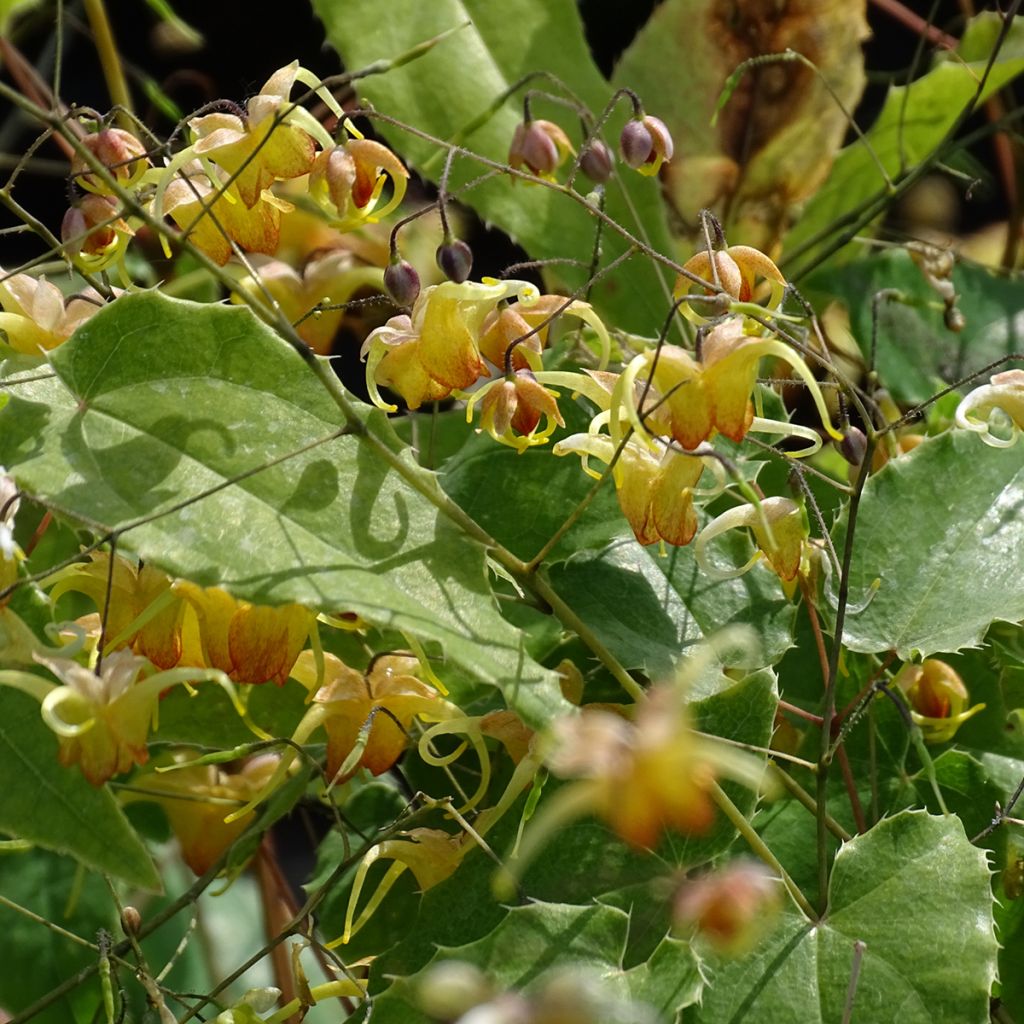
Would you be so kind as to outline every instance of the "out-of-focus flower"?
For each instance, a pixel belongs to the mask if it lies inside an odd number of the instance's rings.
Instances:
[[[35,278],[25,274],[15,274],[5,278],[0,267],[0,329],[4,332],[11,347],[24,354],[35,355],[51,350],[69,338],[77,328],[103,306],[103,299],[94,289],[88,288],[66,300],[58,288],[43,277]]]
[[[975,389],[962,400],[955,413],[955,422],[959,427],[979,433],[985,443],[994,447],[1010,447],[1015,443],[1024,427],[1024,370],[1014,369],[992,375],[989,384]],[[1005,438],[991,432],[993,414],[1003,417],[1010,435]]]
[[[460,284],[449,282],[423,289],[414,303],[411,315],[396,316],[368,336],[360,353],[367,359],[367,383],[373,403],[390,412],[397,408],[384,402],[378,392],[378,385],[388,386],[401,395],[411,409],[417,409],[423,402],[447,397],[454,389],[464,389],[488,373],[479,349],[481,328],[487,316],[502,299],[512,296],[537,297],[536,288],[526,282],[509,281],[486,283],[465,282]]]
[[[265,288],[278,303],[282,312],[296,327],[297,334],[320,355],[330,355],[332,342],[345,315],[345,309],[319,309],[320,305],[341,306],[363,287],[381,291],[383,284],[383,274],[378,268],[359,265],[349,251],[338,249],[317,256],[307,262],[301,273],[281,261],[271,260],[257,266],[258,284],[250,277],[242,278],[239,289],[257,298]],[[242,301],[234,295],[233,301]]]
[[[695,932],[707,940],[723,955],[735,956],[751,949],[783,907],[781,883],[761,863],[740,859],[723,868],[683,882],[673,902],[673,920],[676,928],[686,933]]]
[[[724,579],[737,577],[747,572],[764,557],[783,581],[793,581],[800,571],[805,545],[809,532],[803,508],[792,500],[782,497],[769,497],[761,501],[760,508],[752,504],[737,506],[719,515],[702,530],[695,545],[695,556],[700,567],[713,578]],[[752,532],[758,549],[744,565],[737,567],[723,567],[711,560],[707,549],[711,541],[728,531],[740,528],[749,528]]]
[[[14,520],[20,505],[17,486],[13,478],[8,475],[5,468],[0,465],[0,589],[8,588],[18,577],[18,566],[24,558],[24,554],[14,540],[13,529]],[[4,629],[0,626],[0,640],[6,639]],[[0,650],[4,646],[0,642]]]
[[[937,659],[926,659],[920,664],[905,664],[894,679],[893,683],[901,689],[910,705],[912,718],[921,729],[926,743],[941,743],[950,740],[964,722],[986,708],[984,703],[968,707],[969,693],[960,675],[948,664]]]
[[[0,685],[10,685],[40,700],[43,720],[58,737],[60,762],[65,765],[78,764],[85,777],[94,785],[100,785],[112,776],[126,771],[134,764],[144,764],[148,758],[146,739],[162,692],[175,684],[211,680],[230,686],[220,672],[190,668],[178,668],[143,676],[150,662],[123,649],[105,657],[99,674],[69,659],[36,654],[34,658],[60,680],[60,685],[51,683],[40,676],[20,671],[0,671]]]
[[[224,820],[234,806],[247,803],[253,795],[261,790],[276,770],[281,755],[269,752],[248,759],[236,770],[230,771],[220,766],[187,764],[190,755],[180,751],[169,760],[185,766],[169,771],[155,772],[138,777],[136,786],[162,806],[178,841],[184,861],[196,875],[203,875],[245,830],[256,816],[254,810],[228,822]]]

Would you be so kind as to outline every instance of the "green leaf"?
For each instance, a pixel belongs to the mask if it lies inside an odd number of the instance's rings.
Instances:
[[[490,436],[483,434],[473,437],[445,467],[440,482],[453,499],[494,537],[520,558],[530,559],[543,547],[591,489],[594,481],[582,472],[577,458],[555,458],[549,448],[531,448],[520,455],[510,448],[496,444]],[[548,560],[564,558],[581,548],[601,547],[629,530],[620,511],[613,482],[609,479],[576,523],[554,548]],[[578,404],[562,402],[567,433],[586,430],[590,417]]]
[[[602,905],[579,906],[540,902],[513,908],[491,932],[475,942],[455,947],[440,946],[432,962],[455,959],[472,963],[484,970],[501,988],[522,988],[534,985],[548,972],[564,966],[600,974],[610,993],[620,998],[647,1001],[669,1019],[697,999],[703,986],[698,960],[685,942],[665,938],[647,963],[624,972],[621,964],[629,933],[630,916],[621,910]],[[373,1000],[373,1024],[418,1024],[428,1020],[416,1007],[415,988],[425,970],[395,982],[388,990]]]
[[[824,920],[816,925],[788,914],[770,937],[745,958],[717,965],[695,1020],[707,1024],[752,1020],[765,1024],[805,1021],[839,1024],[843,1015],[857,941],[865,944],[850,1020],[867,1022],[898,1021],[902,1024],[981,1024],[988,1021],[988,999],[995,976],[997,950],[989,872],[984,853],[971,846],[958,819],[936,817],[919,811],[898,813],[842,847],[837,855],[829,888],[829,906]]]
[[[239,597],[265,605],[295,601],[317,609],[354,611],[375,625],[407,631],[441,644],[447,657],[472,671],[477,679],[501,687],[511,706],[537,726],[564,704],[553,678],[523,653],[521,634],[500,617],[488,584],[482,548],[457,530],[359,438],[335,437],[296,455],[291,454],[340,430],[340,411],[299,356],[245,309],[187,303],[147,293],[125,296],[99,312],[51,358],[58,378],[24,385],[0,415],[0,458],[27,492],[45,496],[51,507],[100,531],[133,524],[120,543],[162,569],[204,585],[221,585]],[[387,429],[381,417],[371,413],[368,428],[379,436]],[[432,475],[412,467],[427,488],[437,487]]]
[[[623,539],[597,552],[581,552],[551,570],[551,581],[557,592],[627,668],[640,668],[653,678],[671,675],[681,658],[698,643],[728,626],[746,625],[757,633],[759,649],[730,647],[721,657],[731,666],[752,669],[776,662],[790,645],[796,607],[785,599],[775,575],[760,565],[740,578],[720,581],[711,580],[697,567],[692,547],[674,548],[662,557],[656,547],[644,548],[632,539]],[[740,536],[724,538],[720,558],[735,558],[740,565],[750,554],[741,550],[747,542]]]
[[[108,890],[100,877],[90,871],[80,878],[81,867],[71,857],[62,857],[46,851],[34,850],[29,852],[0,854],[0,892],[9,900],[93,944],[100,928],[114,930],[116,916]],[[3,935],[4,961],[0,976],[0,1006],[14,1014],[26,1008],[77,971],[95,961],[98,953],[7,907],[0,907],[0,927]],[[99,983],[94,977],[31,1019],[39,1024],[89,1024],[100,1001]]]
[[[858,517],[850,578],[851,603],[862,602],[876,578],[882,583],[864,610],[847,615],[843,642],[852,650],[871,653],[894,649],[901,659],[978,645],[992,621],[1024,619],[1024,520],[1018,512],[1024,495],[1024,450],[1018,447],[1006,450],[989,447],[967,432],[954,430],[927,440],[907,455],[891,461],[866,483]],[[833,533],[837,550],[845,545],[846,519],[844,515]]]
[[[872,295],[883,289],[897,289],[905,301],[879,303],[876,366],[883,384],[899,403],[914,404],[927,400],[937,391],[937,380],[955,381],[1005,356],[1021,350],[1019,315],[1024,298],[1022,281],[998,276],[985,268],[967,263],[957,263],[952,278],[958,296],[957,305],[964,316],[965,326],[959,334],[948,330],[943,323],[943,304],[905,250],[895,248],[815,274],[808,282],[809,291],[841,299],[849,310],[851,330],[866,357],[870,350],[872,330]]]
[[[160,880],[149,854],[127,821],[108,788],[94,788],[76,767],[66,768],[58,763],[58,740],[41,720],[38,702],[25,694],[0,686],[0,830],[52,850],[74,856],[85,865],[154,891],[160,889]]]
[[[933,154],[968,103],[973,99],[1003,19],[996,12],[985,12],[972,19],[963,37],[957,54],[939,54],[935,68],[909,85],[891,87],[878,118],[866,134],[875,155],[892,179],[925,161]],[[798,247],[808,246],[811,253],[800,256],[800,268],[808,268],[822,242],[811,244],[815,236],[822,232],[830,233],[833,225],[886,189],[874,158],[859,138],[840,151],[828,179],[807,206],[798,223],[786,238],[786,254],[795,252]],[[1024,71],[1024,18],[1016,18],[978,102],[982,101]]]
[[[544,71],[559,77],[579,100],[598,115],[613,93],[591,61],[576,5],[569,0],[430,0],[349,0],[343,6],[328,0],[314,0],[313,6],[325,25],[327,37],[350,69],[393,58],[447,30],[464,25],[425,55],[398,69],[360,80],[359,92],[379,110],[442,140],[450,140],[486,112],[509,87],[531,72]],[[458,197],[473,206],[484,221],[502,228],[535,259],[571,258],[589,265],[595,241],[595,221],[584,205],[541,185],[524,184],[499,175]],[[622,329],[655,334],[671,301],[672,278],[660,267],[638,256],[595,289],[593,302]],[[622,168],[606,186],[608,214],[643,241],[664,253],[671,249],[657,182]],[[539,78],[504,102],[494,115],[462,141],[469,150],[504,165],[516,126],[523,120],[522,97],[527,88],[560,92],[550,79]],[[445,164],[441,148],[395,126],[373,123],[419,172],[436,182]],[[534,116],[552,119],[564,126],[578,146],[577,116],[541,98],[532,103]],[[463,158],[454,161],[448,185],[454,191],[487,170],[479,162]],[[605,228],[602,249],[607,263],[627,248],[615,232]],[[606,127],[604,137],[613,144],[625,120],[628,104],[622,101]],[[558,278],[576,288],[587,279],[583,269],[558,266]],[[585,192],[589,185],[583,177],[578,184]]]

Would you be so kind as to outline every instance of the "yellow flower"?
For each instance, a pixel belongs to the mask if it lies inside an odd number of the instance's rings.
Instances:
[[[264,191],[276,181],[298,177],[309,171],[315,157],[315,143],[310,131],[319,138],[326,134],[303,108],[290,105],[289,97],[296,81],[309,82],[309,75],[294,61],[271,76],[257,95],[247,101],[245,114],[215,112],[194,118],[188,122],[195,139],[190,151],[212,161],[234,178],[232,183],[247,208],[255,206]]]
[[[81,144],[107,168],[117,183],[124,189],[129,189],[138,183],[148,168],[149,162],[145,148],[138,138],[123,129],[108,127],[82,137]],[[88,191],[99,194],[110,195],[110,191],[104,183],[90,171],[84,158],[77,152],[72,161],[71,172],[77,185]]]
[[[905,664],[893,680],[906,696],[911,708],[911,717],[920,728],[927,743],[941,743],[952,739],[961,724],[985,708],[986,704],[978,704],[968,708],[969,693],[961,677],[951,666],[937,659],[926,659],[920,664]]]
[[[354,670],[332,654],[325,654],[324,684],[314,694],[315,725],[322,724],[328,736],[327,773],[334,783],[344,782],[363,767],[374,775],[381,775],[393,766],[409,744],[408,732],[414,718],[435,722],[460,714],[458,710],[440,698],[435,690],[416,677],[421,667],[414,656],[389,654],[376,658],[366,673]],[[312,652],[302,652],[291,674],[309,688],[317,681],[317,666]],[[311,732],[307,725],[302,731]],[[362,751],[353,759],[356,750]]]
[[[645,352],[634,358],[621,376],[613,404],[623,409],[640,437],[649,435],[636,410],[635,384],[653,374],[652,384],[668,409],[672,436],[684,449],[691,450],[718,432],[737,442],[742,440],[754,422],[754,409],[751,400],[761,360],[768,356],[787,362],[807,385],[827,432],[837,440],[843,438],[832,426],[824,399],[813,375],[800,356],[780,340],[748,334],[742,317],[731,317],[712,329],[704,339],[699,360],[683,349],[670,345],[663,345],[659,352]],[[644,408],[650,408],[656,399],[649,395]]]
[[[255,605],[235,598],[220,588],[202,588],[188,581],[177,581],[173,586],[174,593],[187,602],[198,623],[198,637],[186,635],[186,646],[182,659],[185,664],[203,664],[221,671],[233,681],[254,684],[269,682],[284,684],[316,622],[315,614],[301,605],[291,604],[278,607]]]
[[[786,285],[785,278],[771,259],[757,249],[742,244],[715,251],[711,257],[706,250],[699,251],[684,264],[684,270],[705,280],[713,288],[716,282],[727,295],[738,302],[749,302],[754,300],[759,281],[764,280],[770,285],[770,295],[765,308],[770,310],[778,307],[782,300]],[[674,293],[677,298],[691,293],[698,285],[682,274],[677,281]],[[702,322],[706,319],[695,311],[689,303],[684,303],[680,308],[686,316],[696,322]]]
[[[121,209],[115,200],[98,194],[87,194],[67,210],[61,224],[61,237],[66,255],[79,268],[88,273],[97,273],[115,264],[120,265],[124,282],[128,283],[127,274],[124,270],[123,263],[126,250],[134,231],[121,216]]]
[[[318,154],[312,165],[309,177],[309,195],[328,215],[328,221],[335,228],[346,231],[364,222],[375,223],[399,206],[405,194],[408,176],[407,170],[395,154],[378,142],[365,139],[349,125],[349,131],[355,136],[344,143],[325,150]],[[378,209],[377,204],[389,177],[392,183],[392,196],[386,204]]]
[[[735,507],[721,514],[702,530],[695,546],[695,556],[700,567],[711,576],[719,579],[734,578],[747,572],[762,558],[766,558],[783,581],[793,581],[799,573],[808,535],[808,528],[803,508],[789,499],[782,497],[770,497],[760,501],[760,508],[752,504]],[[731,530],[745,527],[751,529],[758,549],[744,565],[737,567],[723,567],[711,561],[706,550],[710,542],[722,534]]]
[[[990,384],[977,388],[961,401],[956,411],[955,420],[959,427],[979,433],[986,444],[995,447],[1009,447],[1015,443],[1024,427],[1024,370],[1013,369],[993,375],[990,379]],[[1009,436],[1005,438],[991,433],[990,424],[992,415],[997,412],[1005,417],[1009,428]]]
[[[281,755],[266,753],[249,759],[233,772],[216,765],[186,765],[171,771],[149,774],[138,778],[137,787],[146,791],[164,810],[178,842],[186,865],[197,875],[203,875],[245,830],[255,818],[255,810],[228,822],[224,820],[234,804],[245,803],[263,787],[276,770]],[[188,761],[189,755],[180,751],[172,756],[171,763]]]
[[[688,544],[697,531],[697,519],[693,504],[693,492],[703,472],[704,463],[701,458],[677,452],[667,446],[655,452],[646,445],[631,439],[626,441],[613,471],[620,506],[638,541],[645,545],[661,541],[678,546]],[[587,469],[587,459],[592,456],[607,464],[611,463],[618,445],[604,434],[574,434],[558,442],[553,449],[554,455],[577,454],[583,457],[585,471],[596,477],[602,475]]]
[[[25,274],[6,276],[0,267],[0,328],[6,335],[8,343],[14,350],[27,355],[39,355],[56,347],[69,338],[78,327],[102,307],[104,300],[92,287],[66,300],[60,290],[44,278],[34,278]]]
[[[297,323],[296,332],[318,355],[328,355],[345,314],[344,309],[329,309],[310,316],[308,312],[323,302],[333,305],[344,305],[361,287],[382,290],[383,273],[379,268],[358,265],[350,252],[338,248],[309,260],[300,274],[285,262],[274,260],[257,265],[258,284],[251,276],[240,281],[239,289],[259,298],[264,288],[272,295],[289,321]],[[236,294],[231,299],[236,302],[242,301]]]
[[[154,213],[159,216],[169,215],[193,243],[219,265],[225,264],[232,255],[232,240],[244,250],[273,255],[278,247],[282,203],[268,194],[250,207],[243,204],[233,185],[221,193],[221,183],[216,186],[195,162],[183,168],[154,200]]]
[[[479,348],[481,328],[487,316],[502,299],[512,296],[535,297],[537,292],[534,286],[522,281],[454,283],[450,281],[423,289],[415,301],[411,314],[394,317],[367,337],[360,354],[367,360],[367,385],[374,404],[390,412],[397,408],[382,401],[377,385],[387,386],[401,395],[411,409],[416,409],[425,401],[447,397],[454,389],[465,389],[488,372]]]
[[[485,430],[497,441],[515,448],[521,453],[530,447],[546,443],[556,427],[565,425],[558,407],[555,393],[543,386],[529,369],[522,369],[505,378],[486,385],[473,394],[466,407],[467,422],[471,421],[477,401],[481,411],[479,430]],[[540,432],[536,431],[543,417],[547,424]]]

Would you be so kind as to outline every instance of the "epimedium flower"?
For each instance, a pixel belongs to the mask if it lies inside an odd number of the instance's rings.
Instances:
[[[646,176],[653,176],[657,174],[663,163],[671,161],[674,154],[674,145],[672,137],[665,123],[659,118],[648,115],[642,115],[628,120],[620,135],[620,150],[627,165]]]
[[[267,193],[250,208],[243,203],[233,186],[225,187],[214,168],[210,168],[213,180],[201,169],[198,162],[193,162],[180,169],[180,173],[168,181],[164,191],[158,191],[153,203],[154,215],[170,216],[193,244],[219,265],[224,265],[232,256],[232,241],[245,251],[274,255],[279,245],[281,212],[290,205]]]
[[[580,713],[555,720],[545,761],[552,774],[572,781],[554,793],[532,818],[516,854],[502,870],[496,884],[501,894],[508,893],[549,836],[568,823],[587,814],[598,818],[635,849],[651,849],[665,831],[689,835],[705,834],[715,819],[714,787],[717,777],[727,775],[756,789],[760,786],[764,768],[755,758],[724,747],[694,733],[685,697],[679,685],[662,685],[651,688],[639,703],[622,714],[606,708],[583,708]]]
[[[334,145],[330,136],[304,108],[291,103],[289,97],[297,81],[315,88],[336,115],[340,115],[340,108],[317,78],[301,67],[297,60],[275,72],[256,95],[248,100],[244,111],[233,113],[218,111],[193,118],[188,122],[194,141],[189,148],[192,153],[213,162],[233,179],[232,183],[246,207],[251,208],[259,202],[263,192],[275,182],[298,177],[309,172],[316,154],[316,140],[327,149]]]
[[[937,659],[926,659],[920,664],[905,664],[892,681],[905,695],[910,706],[912,719],[921,729],[925,742],[933,744],[950,741],[962,724],[987,706],[982,703],[968,707],[969,693],[960,675],[948,664]]]
[[[145,147],[138,138],[126,130],[115,127],[104,127],[81,138],[81,145],[109,170],[111,175],[121,188],[130,189],[138,183],[148,168],[149,162]],[[72,161],[71,172],[76,185],[90,192],[103,195],[112,195],[111,191],[101,179],[90,170],[82,153],[76,153]]]
[[[453,390],[467,388],[482,376],[489,375],[480,351],[480,333],[486,317],[502,299],[515,296],[528,302],[538,295],[536,287],[526,282],[512,280],[456,283],[450,281],[422,289],[410,313],[394,317],[367,337],[360,354],[366,359],[367,386],[374,404],[391,413],[398,407],[384,402],[378,391],[378,385],[387,386],[403,397],[410,409],[416,409],[424,402],[448,397]]]
[[[632,438],[624,442],[613,472],[619,504],[638,541],[645,546],[660,541],[679,546],[689,543],[697,529],[697,518],[693,503],[693,493],[706,465],[701,457],[676,452],[667,445],[656,451]],[[599,479],[600,474],[589,468],[586,460],[593,456],[607,465],[611,463],[619,446],[609,436],[595,433],[573,434],[559,442],[552,448],[555,455],[578,454],[583,458],[585,472]]]
[[[65,253],[75,266],[88,273],[97,273],[117,264],[120,268],[123,281],[126,285],[131,282],[124,268],[124,256],[134,231],[121,215],[122,211],[116,200],[107,196],[90,193],[75,202],[65,213],[61,226],[61,237]]]
[[[0,327],[12,349],[26,355],[37,355],[55,348],[68,339],[80,325],[92,316],[104,303],[102,297],[91,287],[66,299],[58,288],[43,277],[37,278],[24,274],[5,275],[0,267]]]
[[[800,570],[809,531],[804,507],[783,496],[761,499],[759,507],[752,504],[737,506],[719,515],[702,530],[696,542],[694,551],[698,564],[708,575],[718,579],[734,578],[744,574],[763,558],[767,560],[781,580],[788,582],[795,580]],[[758,548],[743,566],[721,566],[709,557],[708,546],[715,539],[728,531],[742,528],[750,529]]]
[[[289,321],[296,323],[297,334],[319,355],[330,355],[332,342],[345,315],[343,309],[318,310],[312,317],[309,312],[321,304],[342,306],[361,288],[383,289],[383,276],[380,269],[358,264],[352,254],[346,250],[336,249],[318,255],[307,261],[301,273],[282,261],[272,260],[256,265],[258,282],[248,275],[239,282],[239,290],[258,298],[264,288],[274,298]],[[236,294],[232,301],[241,302]]]
[[[1009,447],[1015,444],[1024,426],[1024,370],[1012,369],[991,376],[989,384],[977,388],[968,394],[958,405],[955,415],[956,426],[978,433],[986,444],[995,447]],[[1004,437],[991,431],[994,415],[1003,417],[1009,431],[1009,437]]]
[[[137,777],[133,798],[152,799],[162,807],[179,844],[183,860],[197,876],[205,873],[256,818],[254,810],[230,821],[224,819],[233,808],[246,803],[267,784],[278,766],[281,755],[269,752],[249,758],[233,771],[219,765],[188,763],[190,755],[182,750],[162,759],[157,771]]]
[[[35,654],[35,660],[50,671],[61,683],[56,684],[31,673],[12,670],[0,672],[0,684],[20,689],[40,701],[43,720],[58,738],[60,762],[65,765],[78,764],[83,774],[94,785],[99,786],[114,775],[127,771],[134,764],[144,764],[148,758],[146,741],[162,692],[175,684],[214,680],[226,687],[234,699],[230,684],[220,671],[204,669],[179,668],[148,674],[149,660],[122,649],[105,658],[98,673],[68,658]]]
[[[718,286],[732,299],[744,303],[754,301],[759,281],[766,281],[771,291],[764,307],[769,310],[777,309],[782,300],[786,286],[786,280],[774,262],[761,251],[749,246],[735,245],[709,254],[706,250],[699,251],[684,264],[683,270],[704,279],[711,288]],[[674,292],[676,299],[689,294],[699,286],[684,274],[678,277]],[[705,320],[688,302],[681,306],[684,315],[698,323]]]
[[[316,156],[310,170],[308,188],[310,197],[328,216],[328,222],[338,230],[347,231],[364,223],[375,223],[398,207],[404,198],[409,173],[395,154],[381,143],[365,138],[347,121],[346,128],[350,136],[344,143],[326,148]],[[378,208],[380,197],[389,179],[392,185],[391,199]]]
[[[594,330],[601,348],[600,369],[604,369],[609,361],[611,344],[606,327],[589,303],[552,294],[541,295],[529,294],[512,303],[506,304],[489,312],[482,326],[479,344],[480,353],[503,372],[507,366],[514,370],[531,369],[535,372],[542,370],[541,354],[548,341],[550,322],[556,315],[568,315],[584,322]]]
[[[659,350],[644,352],[634,358],[622,374],[612,400],[613,407],[621,408],[641,439],[651,436],[638,415],[635,382],[650,378],[667,411],[672,437],[688,451],[719,433],[738,443],[756,423],[752,398],[762,358],[771,357],[787,363],[806,384],[826,430],[837,441],[843,436],[832,427],[827,407],[815,377],[801,357],[781,340],[748,333],[741,317],[730,317],[712,329],[704,338],[699,359],[677,346],[664,344]],[[805,436],[809,435],[796,425],[758,419],[756,429]],[[613,438],[620,416],[613,415],[611,421]],[[647,402],[645,410],[655,403]]]
[[[533,446],[545,444],[557,426],[565,425],[557,404],[557,393],[543,386],[531,370],[522,368],[504,378],[486,385],[471,396],[466,407],[467,422],[471,422],[475,406],[479,402],[480,412],[479,430],[486,431],[497,441],[514,448],[520,453]],[[546,421],[542,430],[537,430],[542,418]]]

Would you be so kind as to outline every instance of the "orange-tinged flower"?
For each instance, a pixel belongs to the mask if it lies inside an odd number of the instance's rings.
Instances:
[[[679,546],[689,543],[697,529],[697,519],[693,504],[693,492],[703,472],[704,464],[702,458],[677,452],[667,447],[653,451],[646,445],[631,439],[626,441],[613,471],[620,506],[638,541],[645,545],[660,541]],[[593,456],[610,465],[618,446],[609,436],[589,433],[572,435],[555,444],[554,455],[579,454],[584,458],[585,468],[591,475],[600,476],[586,468],[586,459]]]
[[[711,256],[706,250],[699,251],[684,264],[684,271],[704,279],[712,289],[716,285],[737,302],[750,302],[755,300],[758,283],[763,279],[770,285],[770,295],[766,305],[766,309],[775,309],[781,303],[786,285],[786,280],[773,261],[757,249],[741,244],[714,252]],[[681,275],[677,281],[674,294],[677,298],[691,293],[698,285],[685,275]],[[695,311],[688,302],[680,306],[686,317],[702,323],[705,318]]]
[[[114,127],[108,127],[82,137],[81,144],[87,149],[108,169],[121,188],[130,189],[141,179],[150,164],[145,148],[138,138],[127,131]],[[89,169],[85,159],[77,153],[72,161],[71,171],[76,184],[89,191],[99,194],[110,195],[110,189]]]
[[[289,321],[297,324],[296,332],[318,355],[328,355],[345,313],[344,309],[328,309],[310,316],[310,310],[321,304],[341,306],[360,288],[382,289],[383,274],[379,268],[359,265],[348,250],[335,249],[309,260],[300,273],[284,262],[273,260],[257,265],[258,284],[250,277],[244,278],[239,284],[240,289],[258,298],[264,288],[272,295]],[[243,301],[235,295],[233,301]]]
[[[440,698],[435,690],[417,677],[420,667],[418,660],[410,655],[386,655],[376,658],[365,674],[349,667],[333,655],[326,653],[324,681],[314,696],[317,724],[322,724],[328,736],[327,774],[336,783],[344,782],[362,768],[378,776],[393,766],[409,744],[408,732],[415,718],[435,722],[459,713],[456,709]],[[317,668],[312,652],[303,652],[293,670],[292,675],[309,688],[315,684]]]
[[[233,184],[247,208],[255,206],[264,191],[276,181],[294,178],[309,172],[315,156],[315,144],[311,131],[320,139],[326,134],[303,108],[290,105],[289,97],[296,80],[305,81],[297,60],[273,74],[256,96],[247,101],[245,117],[231,113],[217,112],[197,117],[188,122],[195,139],[191,151],[211,160],[233,178]]]
[[[506,366],[506,355],[514,344],[507,361],[510,368],[539,370],[543,368],[540,357],[548,339],[550,324],[546,324],[555,314],[572,316],[587,323],[595,332],[601,346],[601,369],[607,365],[610,351],[610,341],[606,328],[589,303],[578,300],[569,301],[563,296],[549,294],[538,296],[530,295],[516,302],[490,312],[483,323],[479,343],[480,353],[503,372]]]
[[[355,136],[344,143],[322,151],[313,162],[309,178],[309,195],[328,215],[329,223],[340,230],[350,230],[363,222],[372,223],[378,221],[400,205],[406,190],[408,171],[391,150],[376,141],[363,138],[350,127]],[[385,205],[378,208],[379,199],[389,178],[392,183],[392,196]]]
[[[6,276],[0,267],[0,328],[5,334],[9,345],[18,352],[28,355],[37,355],[53,349],[69,338],[79,326],[101,308],[104,303],[102,298],[92,287],[66,300],[60,290],[44,278],[34,278],[25,274]]]
[[[68,209],[62,221],[61,236],[65,252],[76,266],[89,273],[97,273],[115,264],[123,264],[124,255],[134,231],[121,216],[121,209],[114,199],[96,194],[87,194]]]
[[[471,421],[474,409],[478,401],[481,412],[479,429],[487,431],[495,440],[515,448],[521,453],[530,447],[546,443],[557,426],[565,426],[556,401],[557,394],[544,387],[530,369],[522,369],[505,378],[487,385],[475,393],[467,404],[467,422]],[[537,432],[542,418],[546,421],[545,427]]]
[[[149,774],[138,779],[137,786],[151,795],[163,808],[179,844],[184,862],[197,875],[203,875],[245,830],[255,818],[255,810],[225,822],[233,804],[243,804],[264,787],[277,768],[281,755],[266,753],[249,759],[233,772],[216,765],[185,765],[172,771]],[[172,762],[187,762],[189,755],[183,752],[173,755]]]
[[[397,408],[383,402],[377,389],[379,384],[388,386],[401,395],[411,409],[418,408],[423,401],[447,397],[453,390],[466,388],[488,372],[479,350],[479,339],[484,320],[503,298],[511,296],[537,296],[536,288],[525,282],[515,281],[482,283],[450,281],[423,289],[415,301],[411,314],[394,317],[367,337],[361,352],[367,363],[367,383],[373,403],[391,412]]]
[[[636,407],[635,383],[653,373],[653,385],[669,410],[672,437],[684,448],[691,450],[718,432],[735,441],[741,441],[754,423],[754,411],[751,399],[761,360],[766,357],[778,358],[791,366],[806,384],[817,407],[826,431],[838,441],[843,438],[832,426],[825,402],[814,376],[799,355],[779,339],[749,334],[741,317],[731,317],[712,329],[704,340],[699,361],[683,349],[665,344],[658,353],[646,352],[634,358],[621,376],[612,404],[622,407],[640,437],[650,434],[640,420]]]
[[[182,660],[186,664],[203,664],[222,671],[233,681],[254,684],[269,682],[284,684],[316,621],[314,613],[297,603],[276,607],[255,605],[236,599],[220,588],[202,588],[188,581],[176,581],[173,591],[187,602],[198,621],[198,640],[186,646]]]
[[[243,204],[233,186],[222,192],[194,163],[182,169],[181,176],[175,176],[154,202],[154,209],[160,216],[169,215],[193,243],[219,265],[224,265],[232,255],[232,240],[246,251],[273,255],[278,247],[281,213],[280,204],[265,199],[248,208]]]
[[[1009,447],[1015,443],[1024,427],[1024,370],[1014,369],[992,375],[989,384],[975,389],[961,401],[956,411],[955,420],[959,427],[979,433],[985,443],[994,447]],[[1008,428],[1008,437],[991,433],[990,423],[994,413],[1002,415]]]
[[[75,564],[49,578],[51,600],[55,601],[70,590],[81,593],[91,599],[100,615],[107,608],[105,639],[108,648],[129,647],[164,670],[179,664],[182,652],[182,618],[184,609],[181,599],[172,591],[170,578],[148,565],[139,566],[120,556],[115,557],[112,570],[110,554],[95,551],[88,562]],[[110,584],[110,599],[107,605],[108,580]]]
[[[893,681],[904,693],[910,705],[912,718],[921,729],[926,743],[941,743],[952,739],[962,723],[985,708],[986,704],[978,704],[968,708],[969,693],[960,675],[948,664],[937,659],[926,659],[920,664],[905,664]]]

